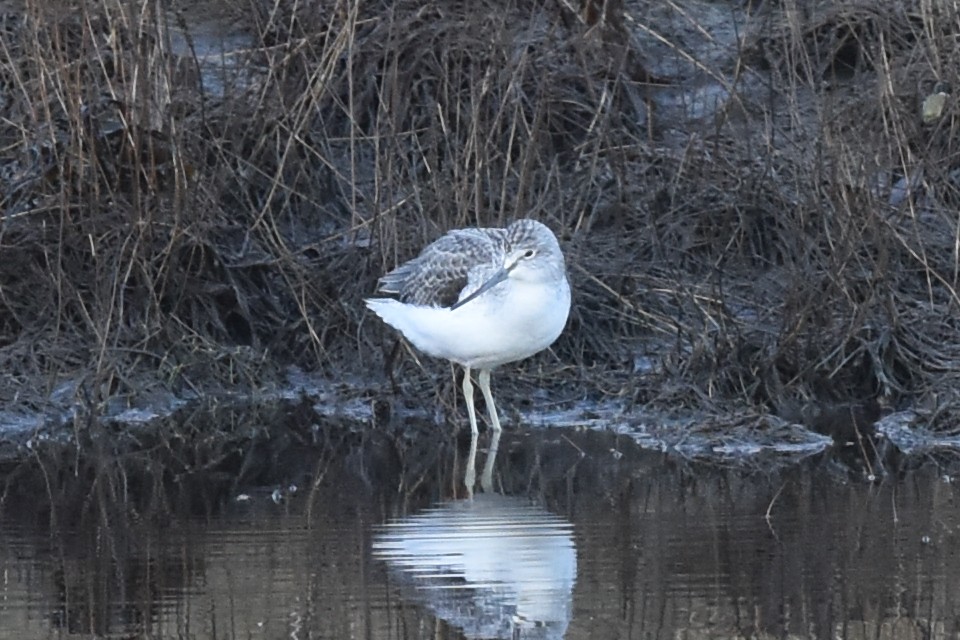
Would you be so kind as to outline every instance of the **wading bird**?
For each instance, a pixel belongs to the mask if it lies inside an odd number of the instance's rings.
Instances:
[[[550,346],[562,332],[569,313],[571,297],[563,255],[553,232],[540,222],[521,218],[505,228],[466,228],[451,231],[424,248],[419,256],[399,266],[380,278],[378,291],[397,295],[399,299],[381,298],[366,299],[366,305],[388,324],[396,329],[419,350],[434,357],[447,359],[464,367],[463,387],[472,433],[478,432],[470,370],[478,370],[478,381],[488,409],[492,429],[499,434],[501,427],[490,388],[490,372],[497,366],[527,358]]]

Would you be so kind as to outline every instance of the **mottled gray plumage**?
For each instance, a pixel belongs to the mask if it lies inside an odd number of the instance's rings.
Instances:
[[[508,253],[527,244],[536,247],[539,239],[539,223],[521,218],[506,228],[471,228],[452,230],[424,248],[417,257],[399,266],[379,279],[378,291],[398,295],[402,302],[419,305],[450,307],[462,296],[466,296],[482,284],[501,267]]]

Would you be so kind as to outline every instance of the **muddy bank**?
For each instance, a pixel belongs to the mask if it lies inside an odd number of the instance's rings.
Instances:
[[[417,511],[439,500],[459,500],[468,496],[464,481],[472,441],[468,431],[444,432],[429,422],[412,420],[370,428],[365,424],[323,415],[306,402],[284,406],[251,406],[240,412],[224,409],[196,411],[153,422],[134,437],[126,427],[88,429],[70,442],[35,441],[28,456],[0,460],[2,480],[1,512],[19,521],[70,527],[85,523],[148,524],[219,513],[237,503],[274,504],[307,499],[311,491],[393,494],[403,511]],[[843,483],[860,476],[827,448],[769,450],[765,457],[742,455],[739,464],[716,464],[709,455],[683,458],[681,449],[657,452],[630,433],[606,429],[577,429],[564,425],[504,433],[498,441],[482,433],[475,462],[478,469],[489,461],[493,480],[486,493],[535,496],[554,511],[572,487],[589,501],[610,502],[632,482],[646,483],[648,467],[656,467],[680,482],[730,475],[748,484],[775,486],[799,469]],[[891,450],[885,457],[887,487],[920,470],[949,478],[960,474],[960,465],[955,456],[941,456],[929,450],[925,456],[902,456]]]
[[[361,301],[379,276],[447,229],[536,216],[556,230],[567,256],[575,302],[569,327],[552,350],[499,375],[496,396],[523,417],[530,398],[543,409],[613,416],[632,424],[685,412],[680,429],[716,429],[721,442],[746,424],[761,438],[776,438],[785,422],[859,446],[878,417],[893,416],[898,432],[947,440],[954,430],[960,342],[957,326],[956,218],[954,69],[956,8],[945,3],[815,3],[796,11],[771,3],[687,3],[683,12],[651,2],[604,3],[322,3],[235,11],[227,4],[205,3],[181,11],[148,4],[85,3],[83,7],[27,0],[4,7],[0,78],[4,86],[0,132],[0,398],[8,433],[65,437],[109,419],[120,424],[165,414],[206,397],[228,403],[298,394],[300,370],[325,382],[315,396],[336,405],[435,407],[457,420],[461,414],[446,365],[402,357],[393,374],[400,400],[381,401],[393,335],[365,315]]]

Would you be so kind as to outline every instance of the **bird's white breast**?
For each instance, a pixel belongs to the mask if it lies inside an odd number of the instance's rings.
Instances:
[[[464,345],[459,356],[449,358],[468,366],[479,368],[489,368],[526,358],[550,346],[561,333],[566,323],[570,306],[570,291],[568,283],[564,279],[548,286],[541,283],[510,282],[502,295],[481,297],[453,312],[462,331]]]
[[[401,332],[418,349],[432,356],[447,359],[472,368],[487,369],[526,358],[550,346],[562,332],[568,317],[571,299],[569,283],[563,278],[549,283],[511,280],[456,309],[407,304],[388,299],[369,299],[366,304],[386,322]]]

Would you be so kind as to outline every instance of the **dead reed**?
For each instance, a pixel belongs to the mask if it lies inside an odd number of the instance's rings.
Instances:
[[[512,1],[235,3],[235,20],[250,42],[213,65],[193,38],[190,15],[149,2],[26,2],[2,23],[0,150],[0,399],[45,407],[62,391],[97,415],[109,400],[160,387],[183,392],[235,385],[256,388],[291,362],[337,375],[378,372],[385,331],[364,319],[361,302],[379,275],[449,227],[502,224],[519,216],[539,216],[561,233],[576,294],[571,325],[553,352],[525,365],[518,386],[576,384],[570,395],[613,396],[665,405],[721,408],[739,402],[794,418],[807,405],[877,400],[896,406],[931,396],[949,428],[960,369],[957,111],[949,96],[943,113],[925,124],[919,106],[938,80],[957,86],[959,10],[947,2],[783,4],[765,3],[738,13],[736,45],[717,58],[706,55],[716,24],[658,3]],[[697,85],[716,89],[717,106],[705,115],[669,108],[668,94],[689,102]],[[675,56],[675,74],[657,52]]]

